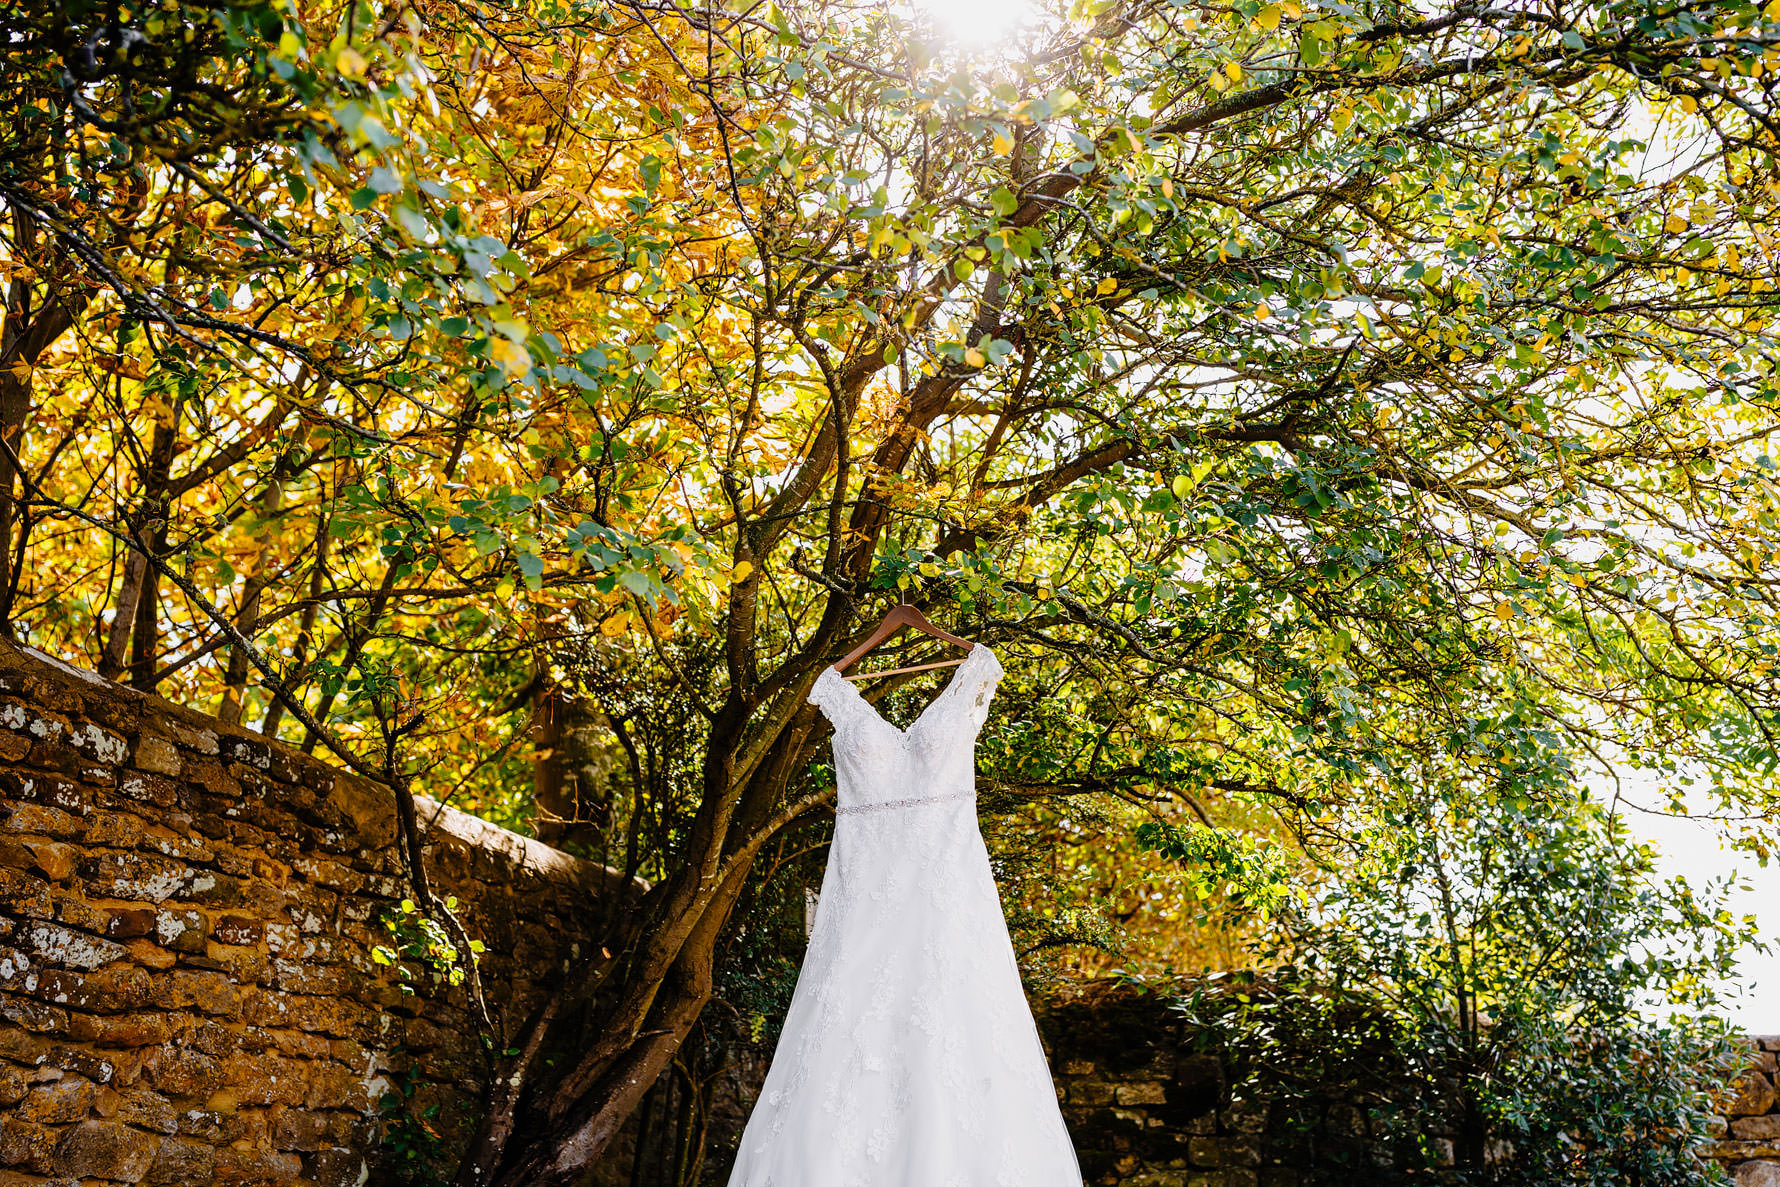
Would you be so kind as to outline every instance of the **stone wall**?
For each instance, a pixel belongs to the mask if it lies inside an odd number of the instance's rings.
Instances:
[[[1727,1105],[1727,1131],[1714,1152],[1729,1167],[1736,1187],[1780,1187],[1780,1090],[1780,1068],[1780,1034],[1756,1038],[1756,1064],[1739,1079],[1737,1096]]]
[[[430,988],[412,994],[371,952],[391,939],[382,922],[404,895],[389,792],[287,748],[0,641],[0,1187],[77,1183],[341,1185],[388,1180],[380,1101],[401,1099],[450,1146],[470,1119],[484,1063],[461,991]],[[597,911],[628,893],[611,873],[447,808],[423,802],[434,883],[456,897],[469,931],[489,946],[481,965],[493,999],[521,1012],[538,991],[533,981],[578,951],[576,936],[593,934]]]

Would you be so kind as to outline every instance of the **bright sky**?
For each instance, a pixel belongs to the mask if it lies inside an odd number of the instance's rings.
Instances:
[[[928,14],[949,39],[966,49],[986,48],[1015,31],[1020,24],[1034,12],[1033,0],[913,0],[914,7]]]
[[[1756,914],[1762,937],[1777,949],[1762,956],[1747,954],[1739,979],[1741,997],[1726,1009],[1732,1020],[1749,1034],[1780,1034],[1780,862],[1771,861],[1764,870],[1752,855],[1720,846],[1717,832],[1709,822],[1632,810],[1624,814],[1633,832],[1655,843],[1663,853],[1658,868],[1663,875],[1681,875],[1696,883],[1734,871],[1741,872],[1752,887],[1727,905],[1736,915]],[[1637,796],[1641,800],[1654,804],[1656,796]]]

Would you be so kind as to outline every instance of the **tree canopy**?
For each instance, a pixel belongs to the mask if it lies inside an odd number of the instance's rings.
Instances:
[[[832,789],[808,682],[900,597],[997,648],[1010,674],[980,756],[991,801],[1086,871],[1083,837],[1162,821],[1189,862],[1277,837],[1315,861],[1341,839],[1343,813],[1441,766],[1491,802],[1576,802],[1616,769],[1655,770],[1677,793],[1696,780],[1752,826],[1775,813],[1775,366],[1777,6],[1649,0],[1424,3],[1105,0],[1039,9],[991,50],[951,44],[925,8],[799,1],[774,7],[185,0],[153,7],[24,1],[0,14],[6,317],[0,349],[0,620],[17,639],[353,762],[382,778],[521,823],[652,881],[649,897],[536,1018],[490,1018],[502,1069],[460,1183],[569,1183],[597,1156],[706,1004],[720,947],[761,855],[819,830]],[[1058,944],[1079,936],[1077,899],[1033,893],[1033,927]],[[891,679],[880,703],[893,709],[918,686]]]

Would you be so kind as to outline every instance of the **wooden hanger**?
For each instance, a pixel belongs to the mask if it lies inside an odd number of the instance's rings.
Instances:
[[[967,651],[977,646],[973,642],[947,632],[931,623],[916,606],[904,602],[890,610],[866,639],[850,653],[831,666],[840,673],[903,626],[911,627],[931,636],[964,647]],[[959,665],[964,661],[960,658],[895,668],[843,677],[849,680],[860,680]]]

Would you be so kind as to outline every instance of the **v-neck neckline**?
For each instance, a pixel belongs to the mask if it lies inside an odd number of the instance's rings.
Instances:
[[[965,666],[969,664],[978,652],[988,650],[984,644],[977,642],[960,662],[939,692],[929,704],[923,708],[906,729],[898,727],[881,713],[873,703],[866,699],[855,684],[847,679],[831,665],[825,666],[824,672],[833,674],[858,700],[863,707],[879,722],[905,740],[921,725],[931,711],[949,695],[957,685]]]

